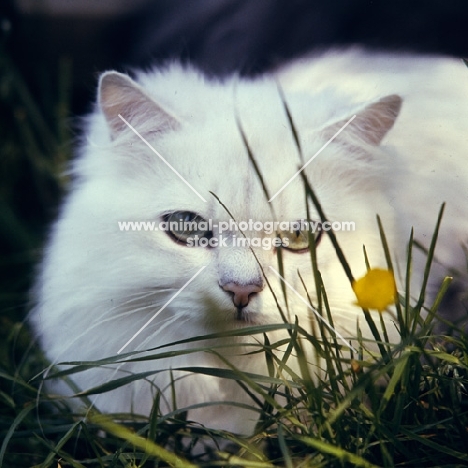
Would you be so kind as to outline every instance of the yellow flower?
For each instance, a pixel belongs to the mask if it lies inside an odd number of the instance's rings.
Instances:
[[[356,295],[357,299],[356,305],[366,309],[377,309],[380,313],[388,306],[394,303],[396,290],[396,285],[392,271],[375,268],[368,271],[365,276],[353,282],[352,287]]]

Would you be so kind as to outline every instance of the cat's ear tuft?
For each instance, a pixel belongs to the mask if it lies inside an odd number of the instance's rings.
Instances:
[[[141,87],[127,75],[113,71],[102,74],[99,81],[98,102],[109,126],[111,133],[113,139],[121,132],[127,129],[127,124],[123,121],[121,116],[131,124],[137,122],[151,122],[151,132],[162,132],[177,128],[179,124],[176,118],[150,98]],[[145,124],[146,130],[149,126]]]
[[[379,146],[382,140],[387,133],[393,126],[402,106],[402,98],[397,95],[389,95],[367,106],[356,114],[356,116],[339,137],[339,141],[344,141],[346,138],[346,133],[350,132],[367,144],[374,146]],[[329,139],[346,124],[349,119],[334,123],[326,128],[324,132]]]

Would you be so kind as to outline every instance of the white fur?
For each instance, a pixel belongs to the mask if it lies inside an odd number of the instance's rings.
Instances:
[[[150,106],[132,113],[132,124],[208,202],[202,202],[177,176],[128,129],[112,134],[99,105],[89,120],[86,140],[74,165],[75,185],[52,232],[35,292],[36,304],[31,321],[51,362],[95,360],[115,355],[127,340],[204,265],[205,269],[124,351],[143,350],[194,336],[231,330],[244,325],[235,321],[236,311],[229,295],[218,286],[224,275],[244,283],[260,272],[252,253],[246,249],[199,249],[178,245],[163,232],[119,232],[117,221],[159,220],[162,214],[172,211],[193,211],[207,219],[226,220],[230,217],[209,191],[216,194],[237,220],[272,220],[272,214],[247,155],[235,122],[236,111],[271,195],[281,188],[301,165],[273,77],[269,76],[251,81],[234,77],[222,83],[210,81],[192,70],[175,66],[138,75],[136,80],[149,98],[177,120],[177,128],[157,132]],[[440,202],[448,202],[438,254],[441,260],[459,268],[464,264],[459,244],[466,239],[467,167],[463,159],[468,156],[468,69],[452,59],[371,55],[357,50],[304,59],[277,72],[300,135],[306,162],[325,142],[322,131],[388,94],[400,94],[404,100],[402,112],[379,148],[339,139],[323,151],[305,170],[330,220],[356,221],[356,232],[336,233],[356,278],[366,271],[361,247],[365,244],[373,267],[386,267],[374,215],[381,215],[393,253],[402,261],[411,226],[415,226],[415,236],[426,244],[432,234]],[[338,331],[349,338],[355,334],[357,321],[368,335],[364,319],[327,235],[318,246],[318,261]],[[178,407],[210,401],[235,401],[253,404],[235,382],[201,375],[188,374],[176,383]],[[223,367],[213,354],[195,353],[168,359],[121,365],[118,370],[98,368],[72,376],[83,390],[131,372],[194,366]],[[149,414],[156,388],[144,380],[95,398],[96,407],[107,412],[132,411]],[[192,411],[189,417],[208,426],[243,433],[251,432],[257,413],[235,408],[210,407]],[[298,177],[272,202],[278,219],[290,221],[306,218],[303,184]],[[282,323],[273,296],[266,286],[246,307],[247,324]],[[304,277],[311,297],[315,297],[309,255],[283,251],[286,279],[305,297],[297,271]],[[225,351],[232,363],[249,372],[266,373],[263,355],[240,356],[249,347]],[[283,305],[279,280],[267,267],[278,268],[275,252],[254,249],[267,277]],[[165,392],[164,412],[171,410],[168,370],[147,378]],[[309,330],[310,311],[290,293],[290,312]],[[56,391],[70,393],[63,385],[57,383]],[[245,344],[257,342],[259,337],[242,339]],[[443,271],[431,280],[436,288]],[[229,344],[225,338],[210,344]],[[272,341],[286,334],[272,335]],[[312,216],[319,219],[311,204]],[[385,316],[392,330],[391,317]]]

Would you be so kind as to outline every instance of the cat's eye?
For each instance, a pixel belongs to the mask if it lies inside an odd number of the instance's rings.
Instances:
[[[307,229],[298,229],[294,230],[282,230],[277,233],[282,242],[283,247],[291,251],[298,253],[302,253],[308,251],[309,247],[309,235]],[[315,240],[316,247],[320,241],[322,232],[319,226],[317,226],[313,234],[312,234]]]
[[[204,238],[209,239],[213,238],[213,234],[209,227],[209,223],[203,218],[195,213],[188,211],[178,211],[170,213],[163,216],[163,220],[166,224],[167,227],[166,232],[172,239],[180,243],[187,244],[190,240],[196,238],[200,239]]]

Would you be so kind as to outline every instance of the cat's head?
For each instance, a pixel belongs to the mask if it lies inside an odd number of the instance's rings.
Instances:
[[[342,112],[322,96],[285,95],[300,141],[302,157],[299,152],[276,83],[267,79],[248,81],[233,79],[222,83],[210,82],[195,72],[176,67],[166,71],[140,75],[137,81],[115,71],[101,75],[98,99],[99,111],[93,122],[87,146],[76,168],[83,181],[76,197],[76,212],[86,209],[96,222],[96,229],[88,235],[87,248],[102,259],[103,287],[120,291],[122,308],[137,290],[145,292],[153,310],[172,300],[164,314],[179,314],[179,323],[199,324],[200,329],[216,331],[245,325],[282,322],[278,304],[291,321],[297,315],[305,327],[311,315],[307,295],[316,303],[315,283],[312,270],[308,235],[293,225],[292,233],[273,222],[295,223],[309,219],[322,228],[318,211],[306,194],[302,174],[292,177],[301,170],[318,196],[326,215],[336,229],[342,223],[349,223],[343,232],[334,231],[356,276],[366,271],[362,248],[365,243],[371,264],[382,267],[382,250],[374,215],[380,212],[389,230],[393,229],[392,210],[385,198],[385,167],[389,158],[379,144],[392,127],[400,109],[401,99],[392,95],[358,107],[344,100]],[[337,326],[347,336],[356,333],[356,318],[362,313],[354,304],[352,290],[327,233],[315,232],[318,265]],[[120,230],[118,222],[164,222],[166,230]],[[169,224],[184,221],[200,222],[192,231]],[[268,228],[256,230],[245,229],[249,220]],[[279,277],[278,249],[281,249],[283,279]],[[243,229],[238,231],[229,220],[235,220]],[[220,229],[220,223],[231,223],[229,229]]]

